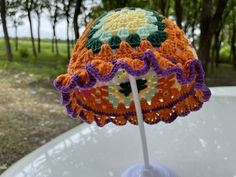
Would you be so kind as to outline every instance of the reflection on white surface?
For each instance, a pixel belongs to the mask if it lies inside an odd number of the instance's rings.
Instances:
[[[214,88],[212,97],[210,101],[206,103],[200,111],[191,113],[186,117],[180,117],[171,124],[146,125],[147,137],[151,162],[157,162],[164,164],[170,168],[180,177],[236,177],[236,140],[235,136],[236,132],[236,86],[229,88]],[[4,177],[120,177],[121,173],[127,168],[138,163],[142,163],[142,157],[138,127],[131,125],[120,127],[111,124],[102,128],[92,125],[83,124],[62,135],[29,155],[14,165],[1,176]]]

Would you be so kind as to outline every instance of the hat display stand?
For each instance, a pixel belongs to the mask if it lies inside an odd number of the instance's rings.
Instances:
[[[142,110],[139,98],[137,85],[135,77],[129,74],[129,79],[133,96],[137,116],[138,120],[138,124],[139,128],[141,141],[143,154],[144,164],[135,165],[135,166],[129,168],[124,172],[123,173],[121,177],[177,177],[169,168],[162,165],[156,163],[154,164],[150,164],[146,137],[144,124]]]

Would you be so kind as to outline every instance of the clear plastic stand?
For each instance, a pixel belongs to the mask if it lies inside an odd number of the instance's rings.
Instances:
[[[147,145],[145,131],[143,119],[142,111],[139,98],[137,85],[135,77],[131,75],[129,75],[129,78],[131,86],[133,96],[135,104],[136,113],[137,115],[140,133],[142,145],[143,154],[144,160],[144,164],[134,166],[128,169],[123,173],[121,177],[176,177],[176,176],[171,170],[164,166],[157,164],[150,164],[149,162],[149,158]]]

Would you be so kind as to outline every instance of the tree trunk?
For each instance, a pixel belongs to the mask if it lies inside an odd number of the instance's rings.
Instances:
[[[15,50],[18,51],[18,38],[17,25],[15,25]]]
[[[56,53],[57,57],[59,54],[58,41],[56,34],[55,36],[55,41]]]
[[[37,18],[38,24],[37,28],[38,38],[38,53],[42,52],[41,51],[41,41],[40,32],[41,20],[40,15],[41,14],[37,13]]]
[[[54,48],[55,50],[55,32],[56,34],[55,30],[55,26],[53,25],[52,24],[53,34],[51,42],[52,46],[51,44],[52,49],[52,53],[56,52],[55,51]]]
[[[235,71],[236,69],[236,19],[235,15],[236,17],[235,13],[236,14],[234,10],[233,13],[233,22],[232,24],[233,28],[233,32],[231,42],[231,50],[233,61],[233,67]]]
[[[169,16],[169,12],[171,8],[171,4],[170,0],[166,0],[166,5],[165,16],[168,17]]]
[[[69,33],[69,16],[67,16],[67,55],[68,61],[70,58],[70,46]]]
[[[192,44],[194,48],[196,48],[195,43],[195,36],[194,31],[195,33],[195,27],[197,19],[198,13],[198,9],[194,9],[194,14],[191,26],[191,30]],[[193,5],[197,8],[198,8],[197,1],[198,0],[193,0]]]
[[[181,0],[175,0],[175,7],[176,21],[177,25],[181,28],[182,28],[182,23],[181,25],[182,21],[182,12],[183,10],[182,9]]]
[[[212,47],[211,63],[211,72],[215,71],[214,70],[214,66],[218,67],[220,58],[220,54],[221,42],[223,41],[224,37],[223,33],[221,33],[222,25],[220,28],[215,31],[214,36],[214,43]]]
[[[217,45],[217,47],[216,51],[217,49],[216,53],[215,64],[216,62],[216,67],[218,67],[220,62],[220,54],[221,44],[224,39],[224,33],[220,33],[220,38]]]
[[[217,61],[216,58],[217,52],[218,51],[216,51],[219,39],[219,35],[218,31],[220,30],[218,30],[214,33],[213,40],[214,38],[213,42],[214,41],[212,45],[212,50],[211,57],[209,58],[213,59],[211,61],[211,72],[213,72],[214,68],[214,62],[216,66],[217,64],[216,65]]]
[[[207,73],[208,64],[210,56],[210,50],[212,38],[216,28],[217,29],[218,29],[222,19],[223,13],[227,3],[227,0],[222,0],[218,1],[218,2],[215,13],[213,17],[211,17],[212,1],[213,0],[206,0],[202,1],[202,10],[200,20],[200,30],[201,30],[199,46],[198,55],[199,57],[202,61],[203,67],[206,73]]]
[[[1,0],[0,3],[0,8],[1,16],[2,24],[4,35],[4,39],[6,52],[6,56],[8,61],[12,61],[13,58],[11,48],[10,41],[7,28],[6,15],[6,4],[5,0]]]
[[[219,63],[219,56],[220,48],[222,39],[222,35],[220,38],[220,35],[221,29],[219,29],[215,32],[214,36],[214,40],[213,53],[214,53],[213,55],[215,63],[215,66],[218,67]]]
[[[200,41],[198,53],[198,57],[201,59],[204,71],[207,73],[209,58],[210,50],[212,35],[207,33],[206,30],[201,30],[201,33],[203,33],[200,37]]]
[[[59,55],[58,42],[56,34],[56,25],[53,25],[53,34],[54,38],[53,36],[54,39],[52,43],[53,47],[53,53],[54,51],[54,46],[56,50],[56,55]]]
[[[210,48],[211,44],[212,36],[214,34],[211,34],[209,29],[209,25],[211,18],[211,0],[205,0],[203,1],[202,2],[202,12],[200,22],[200,30],[201,30],[199,46],[198,55],[200,59],[201,60],[202,60],[203,67],[205,71],[206,72],[207,72],[209,57]]]
[[[30,31],[31,35],[32,47],[32,51],[34,56],[36,57],[37,55],[35,45],[33,33],[32,25],[31,14],[29,10],[27,13],[29,22],[30,24]]]
[[[51,48],[53,54],[54,52],[54,34],[52,37],[51,44]]]
[[[74,33],[75,35],[75,42],[79,37],[79,30],[78,21],[78,17],[80,13],[81,3],[82,5],[82,0],[77,0],[76,3],[75,10],[73,18]]]
[[[165,17],[166,13],[165,15],[166,4],[166,0],[160,0],[160,7],[162,15],[164,15]]]

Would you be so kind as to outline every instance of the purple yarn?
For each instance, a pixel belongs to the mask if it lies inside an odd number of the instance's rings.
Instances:
[[[98,70],[90,63],[86,64],[86,69],[88,73],[89,77],[88,82],[84,84],[81,81],[81,77],[78,75],[73,75],[71,79],[71,81],[69,85],[65,87],[62,86],[60,82],[56,81],[54,81],[54,86],[59,90],[62,92],[66,93],[70,92],[73,88],[77,86],[81,88],[90,88],[94,86],[96,82],[96,80],[107,82],[113,79],[116,73],[119,69],[123,69],[125,70],[130,74],[134,76],[140,76],[146,74],[152,66],[157,75],[167,76],[172,74],[175,73],[178,81],[181,85],[187,84],[192,81],[194,80],[195,74],[195,69],[199,72],[198,76],[196,79],[197,87],[200,88],[204,85],[204,72],[201,66],[201,65],[200,61],[195,59],[190,62],[189,65],[189,75],[186,79],[181,68],[178,66],[173,67],[166,70],[162,69],[159,65],[153,53],[150,50],[145,53],[144,54],[141,60],[145,61],[144,62],[144,66],[141,69],[137,70],[132,69],[128,64],[122,61],[120,61],[114,62],[114,59],[113,61],[114,65],[111,71],[108,75],[103,76],[99,75]]]
[[[183,95],[178,99],[165,106],[158,107],[148,110],[142,110],[143,113],[154,112],[163,109],[167,108],[171,108],[188,97],[190,95],[194,95],[195,93],[194,88],[198,89],[202,91],[205,101],[208,101],[211,95],[209,88],[204,84],[204,73],[203,69],[199,60],[195,59],[192,60],[188,63],[189,75],[185,76],[181,68],[177,66],[172,67],[165,70],[160,67],[153,53],[149,50],[140,57],[140,60],[144,61],[144,65],[141,69],[137,70],[131,68],[127,63],[122,61],[118,61],[114,59],[109,61],[114,65],[109,74],[104,76],[99,75],[98,71],[95,66],[90,63],[87,64],[85,68],[88,73],[88,80],[86,83],[82,83],[80,75],[73,75],[71,78],[71,82],[65,87],[63,87],[61,82],[55,80],[53,84],[62,93],[61,98],[61,103],[65,105],[68,113],[71,117],[76,117],[76,110],[72,109],[69,97],[70,97],[69,92],[76,87],[83,88],[91,88],[95,85],[97,80],[100,81],[107,82],[113,79],[119,69],[124,69],[130,74],[134,76],[141,76],[147,73],[152,66],[157,75],[168,76],[174,73],[176,74],[176,78],[181,85],[187,84],[191,82],[195,79],[195,81],[194,85],[189,92]],[[77,104],[89,111],[91,111],[98,115],[105,115],[110,117],[115,116],[124,116],[128,120],[128,116],[134,116],[137,114],[134,112],[127,112],[122,114],[118,113],[105,113],[101,111],[94,110],[88,106],[84,104],[79,100],[77,100]],[[178,117],[177,113],[173,113],[167,123],[174,121]],[[79,115],[82,119],[82,120],[86,121],[86,116],[82,110]],[[171,58],[166,58],[171,62],[176,64],[178,60]],[[199,110],[203,104],[199,100],[199,106],[194,109],[194,111]],[[190,113],[190,109],[183,114],[178,116],[185,116]],[[111,118],[106,121],[106,123],[113,122]],[[98,119],[95,118],[95,121],[98,125]],[[196,70],[198,73],[197,77],[195,78]],[[157,120],[158,122],[161,120]]]
[[[194,95],[194,88],[192,87],[189,92],[180,96],[179,99],[176,100],[165,106],[158,106],[152,109],[144,110],[142,110],[143,114],[145,114],[151,112],[155,112],[159,110],[167,108],[171,108],[188,97],[190,95]],[[89,111],[93,112],[98,115],[113,116],[125,116],[123,117],[135,116],[136,114],[136,112],[117,113],[108,113],[100,111],[95,110],[85,104],[84,104],[79,100],[77,100],[77,104],[83,108]]]
[[[69,93],[61,93],[61,97],[60,102],[62,105],[66,105],[70,103],[70,98],[69,100],[70,96]]]

